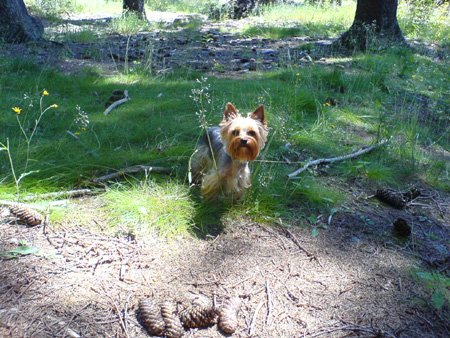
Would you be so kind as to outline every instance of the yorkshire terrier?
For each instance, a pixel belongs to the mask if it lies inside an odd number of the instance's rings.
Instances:
[[[267,139],[268,130],[263,105],[260,106],[246,117],[241,116],[231,103],[227,103],[223,119],[218,126],[209,128],[203,137],[191,160],[191,169],[194,181],[201,182],[201,192],[205,200],[214,200],[221,197],[226,197],[232,200],[239,200],[251,185],[248,162],[255,160],[264,146]]]

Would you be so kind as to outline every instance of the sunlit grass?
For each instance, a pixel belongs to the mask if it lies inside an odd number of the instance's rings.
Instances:
[[[292,4],[276,4],[268,5],[259,9],[258,14],[265,19],[264,20],[269,22],[274,21],[295,21],[303,23],[309,22],[312,23],[328,24],[332,23],[347,24],[351,24],[353,19],[356,6],[355,1],[343,1],[342,6],[337,6],[325,4],[323,7],[310,5],[304,2],[299,2]]]
[[[31,58],[0,58],[0,111],[0,141],[11,143],[11,155],[18,173],[28,173],[20,182],[21,195],[93,186],[94,178],[137,164],[165,166],[172,170],[171,177],[147,178],[146,183],[140,184],[128,175],[118,188],[109,189],[104,198],[112,227],[118,231],[143,233],[150,231],[173,235],[190,233],[201,236],[219,231],[223,225],[220,217],[230,218],[247,217],[257,221],[271,220],[295,215],[333,208],[346,203],[349,197],[339,186],[344,182],[359,180],[369,187],[388,184],[399,188],[417,180],[449,190],[450,165],[441,155],[450,152],[449,109],[448,101],[450,69],[445,62],[436,63],[434,58],[418,55],[409,49],[397,48],[376,54],[366,53],[344,58],[338,56],[299,65],[284,61],[280,71],[248,74],[231,79],[209,76],[206,81],[211,102],[201,106],[191,98],[202,75],[186,69],[175,69],[172,73],[157,76],[140,68],[138,63],[129,65],[128,73],[119,65],[113,76],[93,67],[67,77],[48,64],[38,64]],[[270,129],[268,142],[258,161],[252,165],[253,185],[240,205],[209,207],[200,200],[197,190],[187,188],[187,163],[203,132],[197,113],[204,108],[207,125],[218,125],[226,102],[231,102],[242,111],[250,111],[260,104],[265,104]],[[354,2],[344,2],[344,6],[333,11],[329,7],[291,6],[263,8],[264,24],[247,26],[244,34],[275,38],[297,35],[320,37],[335,36],[351,24]],[[361,158],[307,171],[292,182],[285,176],[310,159],[344,155],[384,139],[392,139],[387,145]],[[44,103],[59,105],[43,117],[29,151],[29,162],[25,165],[27,151],[13,107],[20,107],[26,129],[33,128],[39,96],[44,89],[49,90]],[[6,152],[0,152],[1,198],[16,198],[16,188]],[[104,116],[105,103],[114,89],[128,89],[132,100]],[[110,29],[126,34],[133,34],[145,28],[132,18],[125,17],[111,23]],[[91,33],[81,32],[66,37],[72,41],[88,42],[95,38]],[[84,126],[76,121],[82,110],[90,122]],[[174,212],[162,216],[165,207]],[[120,9],[121,1],[110,3]],[[405,35],[413,34],[406,28]],[[311,43],[307,52],[315,47]],[[431,24],[430,29],[439,29]]]
[[[189,188],[185,185],[179,182],[169,181],[161,183],[147,180],[142,183],[136,183],[131,185],[112,187],[101,198],[105,205],[104,210],[109,218],[110,227],[124,233],[140,236],[157,233],[167,236],[182,235],[187,235],[193,225],[194,213],[194,205],[192,201],[189,197]]]

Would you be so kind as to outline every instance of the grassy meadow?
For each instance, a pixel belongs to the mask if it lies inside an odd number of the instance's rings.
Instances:
[[[51,64],[37,64],[32,57],[0,57],[0,143],[0,199],[13,201],[22,200],[26,196],[81,188],[106,189],[98,197],[112,229],[139,233],[157,230],[165,234],[190,234],[203,235],[223,226],[218,215],[249,218],[262,222],[281,222],[285,224],[308,225],[312,215],[329,214],[343,207],[352,199],[351,186],[356,184],[370,193],[383,186],[404,191],[417,182],[450,192],[450,83],[450,64],[445,57],[438,58],[436,53],[423,54],[407,48],[393,48],[388,50],[356,53],[350,57],[336,56],[326,62],[316,61],[299,65],[288,63],[276,71],[251,73],[236,77],[206,75],[182,69],[163,75],[148,74],[131,65],[127,73],[121,68],[110,74],[99,68],[85,68],[69,75],[58,70]],[[251,111],[260,104],[265,104],[270,131],[268,142],[258,161],[252,164],[253,186],[240,204],[233,206],[206,206],[199,197],[198,188],[191,188],[188,181],[188,163],[205,127],[218,124],[227,101],[242,111]],[[340,8],[278,5],[260,9],[237,34],[273,38],[296,35],[320,39],[338,36],[352,23],[355,2],[345,2]],[[405,37],[428,46],[444,48],[448,45],[448,22],[444,8],[438,9],[423,18],[411,9],[400,3],[399,18]],[[387,144],[361,157],[309,170],[290,180],[285,177],[310,160],[345,155],[384,140]],[[139,164],[170,168],[171,175],[147,173],[128,175],[106,185],[94,182],[97,177]],[[71,1],[71,11],[84,13],[100,9],[112,14],[120,12],[121,1]],[[115,89],[128,89],[131,100],[104,117],[105,102]],[[147,10],[179,10],[176,0],[149,4]],[[197,1],[186,7],[191,11],[206,11],[205,1]],[[52,19],[62,15],[62,9],[41,7]],[[57,221],[68,212],[55,206],[52,216]],[[46,205],[49,200],[37,199],[36,205]]]

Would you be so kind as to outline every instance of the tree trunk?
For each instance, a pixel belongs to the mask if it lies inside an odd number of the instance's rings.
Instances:
[[[349,49],[367,50],[368,48],[379,47],[384,47],[395,44],[406,44],[397,20],[397,14],[398,0],[357,0],[357,6],[354,21],[350,29],[341,36],[334,44],[335,46],[342,47]]]
[[[123,3],[123,9],[124,13],[132,13],[136,15],[141,19],[146,19],[146,17],[144,5],[144,0],[124,0]]]
[[[277,0],[232,0],[228,2],[231,4],[230,17],[233,19],[240,19],[246,17],[252,13],[257,7],[258,6],[263,5],[267,5],[275,2]]]
[[[1,40],[7,43],[20,43],[32,41],[38,41],[43,40],[42,36],[44,28],[40,20],[29,15],[24,3],[23,0],[0,0],[0,40]]]

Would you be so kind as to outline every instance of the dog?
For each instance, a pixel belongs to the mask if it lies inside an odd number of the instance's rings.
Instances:
[[[248,162],[256,159],[266,142],[268,133],[268,129],[263,105],[259,106],[254,112],[248,113],[247,117],[241,116],[232,103],[227,103],[223,118],[218,127],[212,127],[207,130],[191,159],[191,173],[194,182],[201,182],[201,192],[204,199],[209,201],[224,197],[234,200],[239,200],[251,185],[250,172]]]

